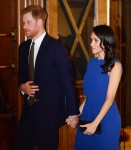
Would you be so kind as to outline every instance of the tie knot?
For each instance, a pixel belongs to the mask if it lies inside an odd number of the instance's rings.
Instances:
[[[32,47],[36,44],[35,43],[33,40],[32,43],[31,47]]]

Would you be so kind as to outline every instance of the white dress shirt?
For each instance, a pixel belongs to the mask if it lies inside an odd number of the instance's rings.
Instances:
[[[35,67],[36,58],[43,39],[43,40],[46,34],[46,32],[44,32],[43,34],[34,41],[35,45],[34,45],[34,67]],[[31,47],[32,43],[31,44],[30,47]],[[33,41],[32,42],[33,42]]]
[[[44,39],[44,38],[46,34],[46,32],[45,32],[33,42],[35,43],[34,47],[34,66],[35,68],[35,63],[38,52],[43,39]],[[26,93],[22,91],[21,87],[20,85],[20,90],[23,95]],[[30,45],[30,47],[31,47],[33,40]]]

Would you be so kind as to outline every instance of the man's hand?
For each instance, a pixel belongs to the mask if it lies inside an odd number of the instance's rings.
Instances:
[[[39,91],[39,87],[38,86],[33,84],[33,81],[29,81],[25,83],[20,86],[20,90],[24,92],[30,96],[34,96],[36,91]]]
[[[79,115],[72,115],[74,116],[69,116],[66,120],[67,124],[71,126],[72,128],[76,128],[77,125],[79,121]]]

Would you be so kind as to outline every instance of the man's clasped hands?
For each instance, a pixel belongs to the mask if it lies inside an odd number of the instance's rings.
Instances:
[[[72,127],[72,128],[76,128],[78,124],[79,120],[79,115],[73,115],[75,116],[70,116],[66,119],[66,123]]]

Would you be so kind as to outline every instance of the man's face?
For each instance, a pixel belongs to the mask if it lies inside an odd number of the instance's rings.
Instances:
[[[31,13],[30,12],[23,15],[23,28],[25,32],[26,37],[28,38],[35,39],[37,36],[39,32],[39,28],[38,21],[37,21],[33,18]]]

